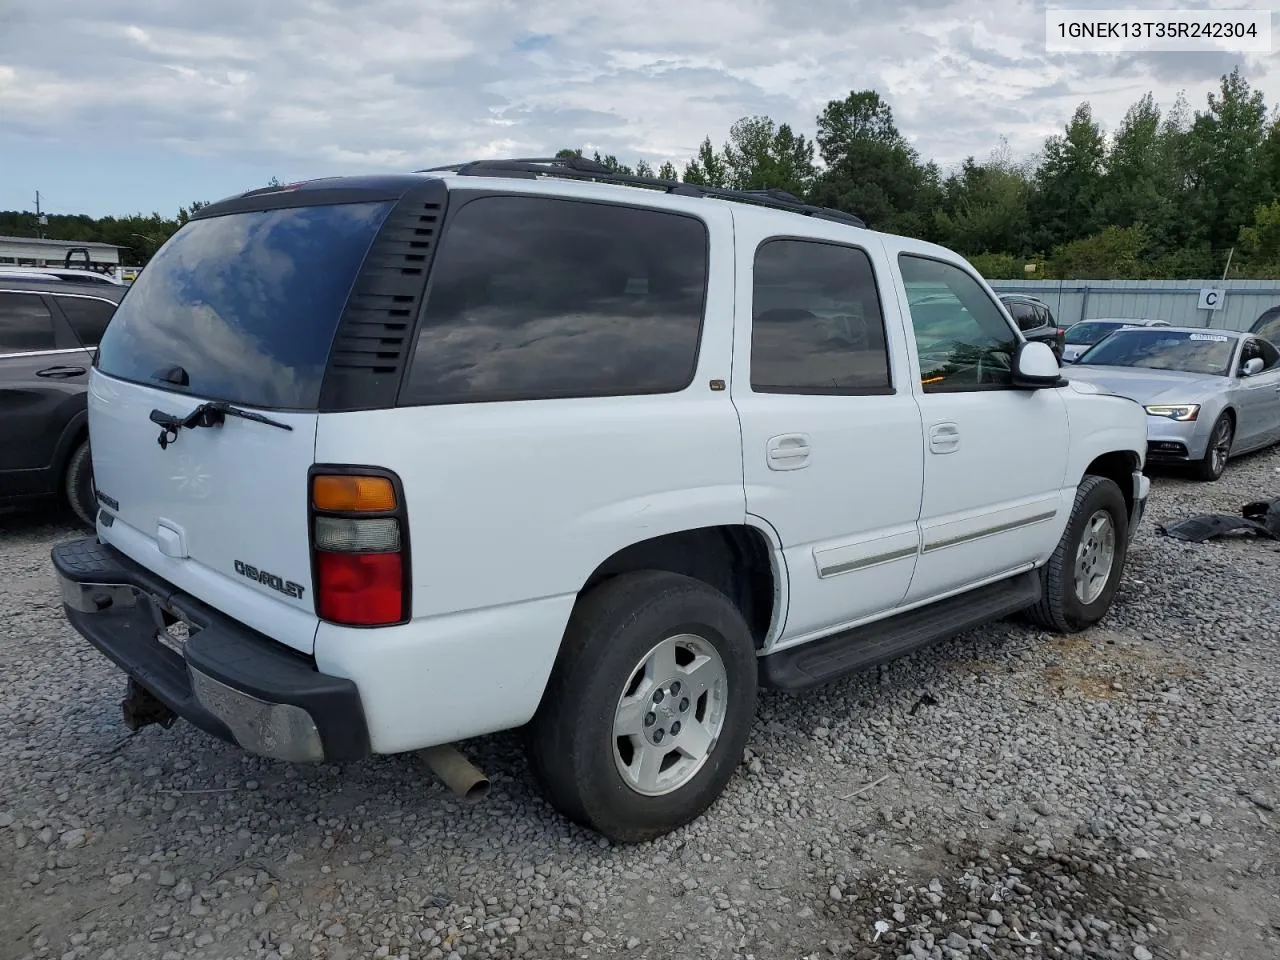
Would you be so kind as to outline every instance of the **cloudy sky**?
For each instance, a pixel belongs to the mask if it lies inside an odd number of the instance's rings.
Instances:
[[[1236,63],[1273,106],[1280,103],[1280,56],[1219,53],[1089,56],[1045,53],[1044,2],[1011,0],[345,0],[0,0],[0,209],[29,209],[38,188],[49,212],[123,213],[158,210],[167,215],[192,199],[216,199],[279,177],[286,181],[353,171],[415,168],[474,157],[540,154],[568,145],[681,166],[706,133],[719,145],[735,118],[763,112],[812,136],[815,116],[826,100],[872,87],[889,100],[900,127],[922,153],[946,166],[972,154],[985,157],[1004,135],[1017,155],[1031,154],[1086,98],[1109,129],[1146,89],[1166,106],[1184,89],[1193,109]],[[1066,7],[1176,8],[1186,3],[1071,1]],[[1194,6],[1265,8],[1269,3],[1200,3]]]

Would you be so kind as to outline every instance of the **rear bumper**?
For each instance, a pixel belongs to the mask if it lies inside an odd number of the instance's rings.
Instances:
[[[291,762],[355,760],[371,753],[365,714],[356,685],[351,680],[320,673],[311,660],[221,614],[147,571],[107,544],[88,538],[59,544],[51,551],[68,621],[89,642],[172,711],[208,733],[260,755]],[[166,614],[187,623],[191,634],[180,652],[158,639],[166,630]]]

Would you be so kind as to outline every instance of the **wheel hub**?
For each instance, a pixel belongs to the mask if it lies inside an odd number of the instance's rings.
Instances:
[[[1116,539],[1115,526],[1109,513],[1104,510],[1097,510],[1086,524],[1077,548],[1074,575],[1074,585],[1078,599],[1085,604],[1094,603],[1102,593],[1110,576],[1115,557]]]
[[[674,740],[680,736],[692,706],[691,700],[684,694],[683,685],[679,679],[670,678],[658,685],[651,695],[652,704],[644,719],[644,736],[647,742],[653,745],[665,745],[665,749],[674,749]]]
[[[727,702],[727,670],[716,648],[706,639],[688,633],[660,641],[649,651],[631,674],[616,707],[613,733],[615,765],[630,789],[647,796],[660,796],[677,790],[695,776],[713,751],[723,727]]]

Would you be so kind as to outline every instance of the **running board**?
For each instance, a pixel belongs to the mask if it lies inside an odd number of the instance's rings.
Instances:
[[[1025,609],[1039,601],[1041,594],[1039,571],[1035,570],[875,622],[792,647],[761,658],[759,662],[760,683],[765,686],[794,691],[814,687],[854,672],[888,662],[906,654]]]

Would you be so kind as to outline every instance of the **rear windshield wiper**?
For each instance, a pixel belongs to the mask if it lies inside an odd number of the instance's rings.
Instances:
[[[158,409],[152,409],[149,420],[163,427],[157,441],[163,450],[176,439],[181,428],[213,427],[222,426],[227,415],[291,431],[293,427],[289,424],[274,420],[260,414],[236,407],[224,401],[210,401],[201,404],[184,418]]]

